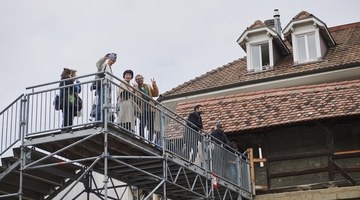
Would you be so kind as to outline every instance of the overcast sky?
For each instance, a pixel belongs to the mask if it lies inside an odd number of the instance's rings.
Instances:
[[[145,78],[145,82],[150,83],[150,78],[155,78],[162,93],[216,68],[245,56],[245,53],[236,42],[245,29],[258,20],[273,19],[274,9],[279,9],[282,28],[286,26],[295,15],[304,10],[311,13],[331,27],[360,21],[360,0],[341,1],[337,0],[317,1],[311,0],[294,1],[284,0],[261,1],[221,0],[129,0],[125,1],[121,0],[63,0],[59,1],[39,0],[0,0],[0,42],[1,90],[0,111],[4,108],[22,93],[27,93],[26,87],[59,80],[63,67],[78,69],[78,76],[96,72],[95,62],[102,56],[109,52],[116,52],[118,56],[117,62],[113,67],[113,71],[116,76],[121,77],[124,70],[131,69],[137,74],[142,74]]]

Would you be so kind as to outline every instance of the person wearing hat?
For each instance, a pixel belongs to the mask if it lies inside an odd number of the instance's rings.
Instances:
[[[115,53],[109,53],[102,57],[97,61],[96,66],[98,70],[98,72],[106,72],[104,77],[99,77],[102,78],[106,78],[112,81],[113,79],[113,77],[108,74],[113,74],[112,71],[112,65],[116,62],[117,56],[117,54]],[[96,93],[98,96],[97,108],[96,113],[96,119],[97,121],[101,119],[101,106],[103,103],[105,99],[105,97],[104,93],[101,88],[103,88],[101,86],[97,85],[96,88]]]
[[[223,130],[223,126],[219,121],[215,126],[215,131],[214,129],[211,133],[211,137],[212,136],[216,139],[213,139],[214,141],[220,145],[223,143],[227,145],[231,146],[231,142],[228,139]]]
[[[138,106],[137,105],[134,101],[134,89],[130,86],[130,82],[133,78],[133,71],[131,70],[124,70],[123,75],[124,81],[120,83],[120,86],[118,90],[117,97],[117,107],[119,108],[117,121],[120,126],[130,131],[134,132],[135,128],[135,123],[134,123],[136,119],[135,114]]]

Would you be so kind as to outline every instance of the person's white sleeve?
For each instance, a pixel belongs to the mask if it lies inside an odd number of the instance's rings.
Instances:
[[[98,71],[102,71],[105,63],[106,62],[106,58],[105,57],[101,57],[97,62],[96,64]]]

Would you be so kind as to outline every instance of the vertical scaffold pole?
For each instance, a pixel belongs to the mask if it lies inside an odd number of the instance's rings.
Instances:
[[[104,87],[102,87],[105,97],[104,96],[104,101],[102,105],[104,110],[104,120],[103,118],[104,126],[104,196],[105,200],[107,200],[108,190],[107,192],[108,186],[107,187],[108,182],[108,132],[108,122],[110,115],[109,108],[110,110],[110,101],[111,91],[111,87],[109,87],[110,84],[108,79],[104,79]]]
[[[20,109],[20,127],[19,132],[21,140],[21,149],[20,158],[21,162],[20,166],[19,183],[19,190],[18,192],[19,196],[19,200],[22,200],[23,192],[23,179],[24,167],[26,164],[25,148],[24,144],[25,140],[26,126],[27,123],[26,118],[27,99],[27,96],[25,96],[21,102]]]
[[[159,111],[161,112],[160,123],[160,128],[161,142],[162,146],[163,162],[163,181],[164,179],[163,188],[164,192],[163,193],[163,199],[166,200],[166,188],[167,170],[167,160],[165,154],[166,143],[165,138],[165,115],[163,111]]]

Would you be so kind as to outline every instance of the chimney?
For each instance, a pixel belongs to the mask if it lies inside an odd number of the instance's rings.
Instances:
[[[281,39],[282,37],[281,26],[280,19],[280,15],[278,9],[275,9],[274,12],[274,24],[275,30],[279,35]]]

